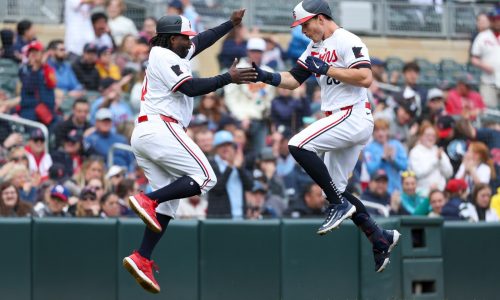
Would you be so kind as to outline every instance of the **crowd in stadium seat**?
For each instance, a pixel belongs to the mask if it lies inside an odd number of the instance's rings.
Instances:
[[[126,202],[130,195],[151,189],[143,172],[136,164],[132,153],[121,148],[112,152],[112,165],[107,154],[114,143],[128,144],[138,114],[149,49],[149,40],[154,36],[156,21],[153,17],[145,18],[143,28],[136,28],[133,22],[122,14],[127,9],[123,0],[94,1],[65,0],[65,37],[57,37],[45,46],[37,39],[36,25],[26,19],[17,23],[17,33],[7,29],[1,30],[2,46],[0,53],[0,112],[45,124],[50,132],[48,138],[41,130],[0,119],[0,216],[71,217],[135,217]],[[499,221],[500,211],[500,113],[488,118],[485,109],[498,109],[499,73],[500,46],[492,55],[486,34],[493,36],[484,16],[478,18],[478,32],[471,48],[471,64],[463,65],[448,59],[435,64],[421,58],[406,62],[394,56],[383,60],[372,56],[373,83],[368,92],[375,120],[373,139],[364,149],[347,187],[367,202],[380,204],[369,208],[372,214],[443,216],[446,220]],[[218,183],[208,194],[183,200],[178,209],[178,218],[213,218],[254,219],[287,217],[294,218],[323,217],[325,201],[321,190],[294,160],[288,150],[288,140],[302,128],[322,117],[319,88],[312,77],[296,90],[291,91],[257,83],[246,85],[230,85],[216,92],[199,97],[188,132],[207,156],[218,178]],[[235,57],[240,58],[239,67],[246,67],[253,61],[265,69],[279,71],[291,66],[310,42],[296,29],[292,30],[290,45],[281,45],[272,38],[241,26],[231,32],[223,41],[217,60],[221,70],[230,66]],[[198,15],[189,1],[169,1],[166,12],[186,15],[195,30],[203,30],[202,16]],[[500,26],[498,13],[489,16],[493,26]]]

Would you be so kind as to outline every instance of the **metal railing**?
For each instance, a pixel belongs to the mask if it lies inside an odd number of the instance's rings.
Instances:
[[[371,35],[449,38],[468,38],[475,29],[475,16],[480,12],[490,11],[494,4],[458,3],[447,1],[442,5],[413,4],[405,1],[387,0],[328,0],[334,19],[342,26],[356,33]],[[206,28],[219,24],[227,19],[232,11],[238,8],[243,7],[247,9],[244,24],[249,27],[258,26],[262,31],[281,32],[288,32],[292,19],[292,11],[298,1],[283,0],[265,1],[243,0],[191,0],[194,6]],[[30,19],[36,23],[55,24],[62,23],[64,19],[64,0],[1,0],[0,5],[0,22],[16,22],[22,19]],[[157,0],[125,0],[128,8],[124,14],[134,21],[136,25],[140,28],[144,19],[149,16],[160,17],[164,15],[166,11],[167,1]]]
[[[49,133],[47,128],[44,124],[17,116],[6,114],[1,113],[0,116],[0,120],[4,120],[9,122],[16,123],[22,125],[41,129],[45,138],[45,143],[44,141],[45,148],[45,152],[48,153],[49,151]]]
[[[108,168],[112,166],[114,163],[114,152],[117,150],[119,150],[131,152],[133,153],[132,148],[130,145],[121,143],[114,143],[110,148],[108,151],[107,157]]]

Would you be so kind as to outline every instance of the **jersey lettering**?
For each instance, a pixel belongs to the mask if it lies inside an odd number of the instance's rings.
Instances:
[[[332,77],[327,77],[326,83],[328,84],[326,85],[330,85],[334,84],[336,85],[340,84],[340,81],[339,81]]]

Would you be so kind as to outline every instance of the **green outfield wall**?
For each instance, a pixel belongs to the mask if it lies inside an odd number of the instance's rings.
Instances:
[[[154,253],[154,259],[161,269],[156,276],[163,291],[157,295],[149,294],[140,288],[121,265],[122,258],[138,247],[144,230],[144,224],[138,219],[103,220],[99,219],[16,219],[0,218],[0,300],[73,300],[156,299],[245,300],[284,299],[288,300],[367,299],[498,299],[500,295],[500,224],[472,224],[461,222],[444,222],[440,219],[416,218],[379,218],[378,223],[385,228],[396,228],[403,234],[401,242],[391,255],[391,263],[382,274],[375,273],[370,243],[351,222],[346,222],[340,228],[325,236],[318,236],[315,232],[322,220],[286,220],[233,221],[221,220],[172,222]]]

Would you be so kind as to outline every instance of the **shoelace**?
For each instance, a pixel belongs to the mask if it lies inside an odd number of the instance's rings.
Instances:
[[[159,272],[160,270],[157,264],[152,260],[151,260],[148,262],[150,267],[151,268],[153,269],[155,273],[159,274],[161,272]]]

